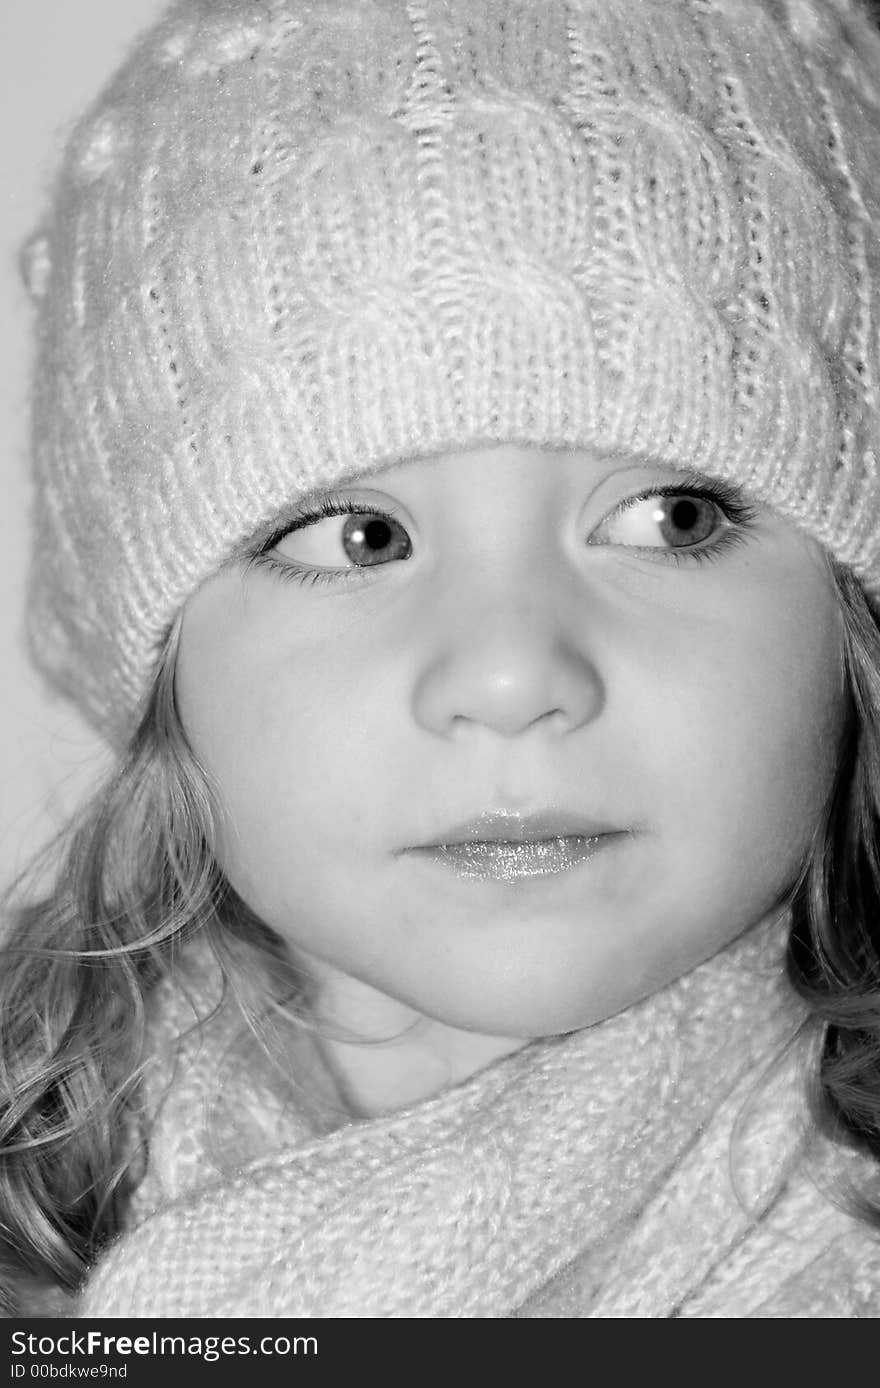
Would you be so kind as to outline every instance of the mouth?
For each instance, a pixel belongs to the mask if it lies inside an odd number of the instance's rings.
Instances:
[[[405,853],[437,864],[464,878],[492,880],[508,883],[530,878],[540,878],[565,873],[588,861],[626,833],[614,826],[584,819],[576,815],[554,811],[530,815],[516,815],[489,813],[450,828],[435,841],[406,848]]]

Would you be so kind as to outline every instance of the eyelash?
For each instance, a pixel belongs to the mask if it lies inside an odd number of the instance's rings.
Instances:
[[[709,501],[717,507],[731,524],[718,537],[702,547],[671,549],[647,547],[638,548],[637,552],[657,562],[671,562],[675,564],[716,561],[733,548],[746,543],[749,533],[759,514],[758,506],[748,502],[734,486],[720,480],[707,480],[684,472],[677,483],[649,488],[625,501],[610,514],[615,514],[640,501],[653,497],[685,496]]]
[[[677,483],[647,489],[622,503],[610,514],[615,515],[629,506],[652,497],[687,496],[706,500],[716,505],[731,524],[714,540],[702,547],[671,549],[640,547],[637,552],[659,562],[687,563],[714,561],[737,545],[744,544],[758,513],[757,507],[747,502],[735,488],[721,481],[709,481],[684,474]],[[347,497],[340,496],[335,498],[324,498],[315,506],[299,513],[294,521],[274,532],[244,559],[244,572],[262,567],[286,582],[294,582],[311,587],[327,582],[361,582],[369,571],[368,567],[318,569],[299,566],[275,558],[271,551],[286,536],[322,519],[336,516],[371,515],[390,521],[398,520],[393,513],[377,507],[368,507]]]
[[[270,551],[285,537],[317,521],[333,516],[364,515],[375,516],[391,522],[398,518],[390,512],[378,507],[368,507],[347,497],[340,496],[335,498],[324,498],[316,505],[299,513],[293,522],[278,529],[253,552],[246,557],[244,567],[245,573],[256,568],[264,568],[283,580],[312,587],[325,582],[361,581],[369,570],[365,567],[315,569],[302,566],[295,567],[291,562],[276,559]]]

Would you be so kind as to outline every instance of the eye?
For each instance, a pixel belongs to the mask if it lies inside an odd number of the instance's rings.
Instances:
[[[272,537],[263,548],[264,555],[270,554],[302,570],[338,570],[350,567],[365,568],[408,559],[412,551],[411,540],[406,530],[396,518],[384,512],[356,508],[344,502],[328,499],[318,511],[301,514],[285,533]]]
[[[675,492],[671,490],[636,497],[624,502],[599,524],[590,537],[589,543],[649,549],[654,548],[672,550],[696,548],[709,544],[730,529],[732,523],[721,504],[711,496],[692,492]]]

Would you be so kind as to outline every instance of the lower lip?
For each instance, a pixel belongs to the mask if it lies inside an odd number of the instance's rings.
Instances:
[[[492,841],[480,840],[429,846],[408,850],[419,857],[428,858],[464,878],[514,882],[524,879],[545,877],[565,873],[594,857],[614,835],[593,836],[566,836],[524,841]]]

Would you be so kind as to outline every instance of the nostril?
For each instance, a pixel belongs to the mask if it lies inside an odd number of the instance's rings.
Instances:
[[[460,740],[479,727],[507,739],[541,731],[549,736],[563,736],[597,717],[605,702],[604,684],[597,667],[586,655],[552,638],[536,644],[507,639],[460,639],[427,663],[412,687],[414,718],[428,731]]]

